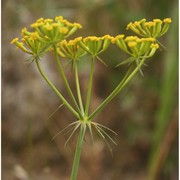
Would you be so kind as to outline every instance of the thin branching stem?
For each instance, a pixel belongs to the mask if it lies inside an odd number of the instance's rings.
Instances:
[[[98,113],[113,99],[125,86],[135,75],[139,70],[142,65],[143,65],[146,58],[143,58],[135,69],[132,72],[132,69],[133,63],[130,67],[128,71],[123,79],[119,84],[106,99],[99,105],[96,109],[88,118],[88,120],[92,120],[94,116]]]
[[[94,68],[94,58],[93,56],[91,63],[90,75],[88,89],[86,101],[85,114],[85,116],[88,116],[90,104],[92,89],[93,80]]]
[[[78,99],[79,103],[80,109],[83,115],[84,115],[84,110],[82,98],[81,93],[79,80],[78,71],[77,63],[75,63],[75,77],[76,87]]]
[[[79,107],[73,94],[68,82],[64,72],[60,61],[59,58],[57,51],[57,49],[55,45],[54,47],[55,59],[57,63],[58,67],[60,73],[64,83],[67,91],[71,99],[74,104],[77,111],[81,119],[83,118],[82,114]]]
[[[67,101],[63,96],[54,85],[50,80],[45,74],[41,68],[40,66],[39,59],[34,60],[36,61],[36,64],[40,73],[45,80],[52,89],[58,96],[67,107],[78,119],[79,117],[79,115]]]

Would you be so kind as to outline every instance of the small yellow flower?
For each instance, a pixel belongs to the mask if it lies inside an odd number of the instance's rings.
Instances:
[[[53,21],[53,19],[44,19],[44,23],[52,23]]]
[[[11,44],[15,44],[19,39],[18,38],[14,38],[11,42]]]
[[[81,29],[82,27],[82,25],[78,23],[73,23],[73,26],[78,27],[76,28]]]
[[[64,35],[68,33],[69,29],[65,27],[61,27],[60,29],[59,27],[59,32]]]
[[[78,37],[74,39],[75,43],[77,43],[82,40],[82,37]]]
[[[123,34],[119,35],[115,36],[117,37],[113,37],[111,41],[113,44],[116,43],[117,40],[123,39],[125,35]]]
[[[37,33],[39,32],[32,32],[30,35],[30,40],[36,40],[40,38],[39,34]]]
[[[54,27],[58,27],[60,25],[57,23],[52,23],[53,28]]]
[[[132,41],[128,43],[128,46],[131,47],[135,47],[137,44],[137,42],[133,41]]]
[[[125,42],[134,41],[138,40],[139,38],[136,36],[128,36],[125,38]]]
[[[153,19],[153,22],[162,24],[162,20],[158,19]]]
[[[23,42],[28,41],[26,40],[30,37],[28,36],[24,35],[26,36],[22,36],[24,37],[20,40]]]
[[[38,18],[36,22],[39,23],[43,22],[44,20],[44,18],[39,18],[39,20]]]
[[[158,49],[159,47],[159,45],[157,43],[153,44],[155,43],[151,44],[152,45],[149,47],[154,48]]]
[[[78,47],[79,47],[78,42],[80,42],[82,39],[82,37],[77,37],[79,38],[76,38],[72,40],[71,40],[67,43],[72,46],[76,46],[75,45]]]
[[[113,37],[109,35],[106,35],[102,36],[102,39],[106,39],[111,40],[115,37]]]
[[[48,24],[43,27],[48,31],[51,31],[53,28],[53,26]]]
[[[162,21],[165,23],[171,23],[172,21],[172,19],[170,18],[166,18]]]
[[[144,25],[148,27],[151,27],[156,25],[156,22],[145,22]]]
[[[32,26],[30,27],[35,28],[41,26],[45,23],[41,22],[36,22],[30,25]]]
[[[62,21],[63,19],[63,17],[61,16],[56,16],[55,19],[55,21]]]
[[[96,41],[96,42],[100,40],[100,38],[95,36],[89,36],[85,38],[84,37],[83,42],[87,42]]]
[[[21,31],[21,35],[23,36],[24,35],[28,32],[26,27],[24,27]]]
[[[134,22],[134,26],[136,26],[136,27],[140,25],[140,22],[136,21]]]

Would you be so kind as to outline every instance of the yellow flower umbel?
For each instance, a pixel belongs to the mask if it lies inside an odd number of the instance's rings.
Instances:
[[[73,34],[76,30],[82,27],[80,24],[76,23],[71,23],[63,18],[62,16],[59,16],[54,19],[45,19],[41,18],[36,21],[35,23],[31,24],[31,27],[35,30],[32,32],[28,31],[27,28],[23,28],[21,32],[22,37],[21,42],[17,38],[13,39],[11,43],[16,45],[19,48],[25,52],[32,55],[32,59],[38,58],[38,60],[40,56],[48,51],[54,47],[51,45],[55,45],[64,39],[68,37]]]
[[[11,42],[11,44],[15,44],[18,48],[27,53],[31,55],[31,59],[33,60],[35,59],[39,59],[41,55],[42,55],[49,50],[49,45],[48,45],[45,43],[43,41],[38,32],[30,32],[25,28],[23,28],[21,32],[22,37],[20,42],[18,38],[13,39]]]
[[[67,59],[72,60],[73,64],[74,64],[75,61],[79,60],[79,58],[86,54],[86,51],[79,46],[79,43],[82,39],[82,37],[77,37],[79,38],[76,38],[67,42],[66,40],[61,41],[57,46],[57,51],[60,56]]]
[[[46,41],[50,42],[51,43],[57,43],[73,34],[74,32],[82,27],[80,24],[76,23],[71,23],[63,18],[62,16],[58,16],[54,18],[56,19],[45,19],[41,18],[36,21],[35,23],[31,24],[31,27],[35,29],[34,30],[38,32],[41,37]]]
[[[99,55],[102,52],[106,50],[109,46],[113,37],[109,36],[110,35],[106,35],[102,37],[90,36],[89,36],[85,38],[80,42],[79,43],[80,46],[86,51],[90,54],[95,57]]]
[[[156,43],[154,38],[139,38],[136,36],[128,36],[125,38],[126,37],[122,34],[117,36],[113,39],[112,38],[112,43],[116,43],[116,44],[119,48],[125,52],[130,55],[130,58],[129,58],[117,65],[117,66],[128,63],[131,63],[135,61],[137,63],[143,58],[148,58],[154,55],[154,54],[159,47],[160,46]]]
[[[136,33],[137,34],[141,36],[146,37],[158,38],[165,34],[168,31],[170,23],[172,22],[171,18],[165,18],[164,20],[156,19],[155,19],[152,21],[146,22],[146,19],[143,19],[139,21],[135,21],[134,23],[130,22],[127,26],[127,30],[129,29]]]
[[[79,43],[80,47],[83,49],[92,56],[93,60],[96,57],[99,61],[105,65],[106,65],[103,61],[98,55],[107,49],[109,46],[113,37],[109,35],[106,35],[102,37],[90,36],[86,37],[81,41]]]
[[[153,44],[155,43],[155,39],[153,38],[139,38],[136,36],[128,36],[125,38],[126,37],[122,34],[117,36],[113,39],[112,38],[112,43],[116,43],[117,46],[122,50],[127,53],[131,56],[136,58],[141,57],[143,57],[146,53],[146,57],[147,57],[151,54],[152,57],[152,54],[150,52],[151,48],[150,48],[152,43]]]

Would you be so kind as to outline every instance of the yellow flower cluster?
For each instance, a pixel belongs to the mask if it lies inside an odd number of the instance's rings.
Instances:
[[[95,57],[96,56],[97,56],[102,52],[106,50],[109,46],[113,37],[109,35],[104,35],[106,36],[98,37],[94,36],[90,36],[83,38],[83,40],[79,42],[80,47],[90,54]]]
[[[93,58],[96,57],[100,60],[99,55],[109,47],[110,43],[115,44],[122,50],[134,58],[151,57],[156,51],[160,46],[156,43],[156,39],[166,33],[172,20],[169,18],[163,19],[165,20],[155,19],[147,23],[145,18],[139,21],[132,22],[127,25],[127,29],[130,29],[139,35],[144,37],[140,38],[136,36],[129,36],[125,37],[125,35],[121,34],[115,37],[107,35],[101,37],[93,36],[84,37],[86,38],[79,37],[69,41],[64,40],[75,32],[75,31],[83,27],[77,23],[71,23],[63,18],[62,16],[59,16],[54,19],[46,19],[40,18],[30,26],[35,30],[32,32],[28,31],[27,28],[23,28],[21,32],[22,38],[20,42],[17,38],[13,39],[11,43],[16,45],[19,48],[25,52],[32,55],[34,59],[35,58],[39,57],[44,53],[56,47],[58,53],[61,57],[73,60],[77,60],[86,53],[90,54]]]
[[[129,29],[136,33],[137,34],[144,37],[149,37],[158,38],[165,34],[168,31],[170,23],[172,22],[171,18],[165,18],[164,20],[156,19],[155,19],[152,21],[146,22],[146,19],[143,19],[139,21],[135,21],[134,23],[130,22],[127,26],[127,30]]]
[[[11,42],[11,44],[15,44],[16,46],[17,47],[23,51],[31,55],[33,60],[35,59],[39,59],[41,55],[48,51],[50,46],[47,44],[43,42],[43,38],[41,37],[40,37],[39,33],[35,31],[33,32],[31,32],[27,31],[27,28],[23,28],[21,32],[22,37],[20,42],[19,39],[20,38],[14,38]]]
[[[136,36],[128,36],[125,38],[124,34],[123,34],[116,36],[113,40],[112,38],[112,43],[116,43],[117,46],[124,51],[133,57],[141,57],[145,55],[147,56],[145,57],[149,57],[153,55],[152,51],[153,52],[155,53],[155,50],[159,48],[159,46],[156,42],[155,44],[155,38],[139,38]]]
[[[34,28],[35,31],[39,33],[40,36],[45,37],[46,40],[49,40],[53,42],[57,42],[66,38],[73,34],[74,32],[82,27],[80,24],[76,23],[71,23],[63,18],[62,16],[58,16],[54,18],[56,19],[44,19],[42,18],[38,19],[35,23],[31,24],[31,27]]]
[[[107,49],[110,44],[113,37],[109,36],[110,35],[106,35],[101,37],[92,36],[84,37],[86,38],[79,37],[69,41],[64,40],[59,43],[58,42],[58,46],[57,50],[59,55],[64,58],[72,60],[77,60],[81,57],[87,53],[93,56],[93,57],[97,57],[97,59],[101,61],[104,65],[105,64],[98,56],[99,54]]]
[[[50,50],[52,45],[56,44],[66,38],[73,34],[77,29],[82,28],[81,24],[75,23],[71,23],[63,18],[62,16],[59,16],[54,19],[45,19],[41,18],[36,21],[35,23],[31,24],[31,28],[35,29],[34,30],[33,32],[28,31],[27,28],[23,28],[21,32],[22,37],[20,42],[18,38],[12,39],[11,43],[16,45],[19,48],[25,52],[32,55],[34,59],[35,58],[39,57],[44,53]]]
[[[66,58],[72,60],[77,60],[86,53],[85,52],[81,47],[80,49],[79,43],[82,39],[82,37],[77,37],[79,38],[76,38],[67,42],[68,41],[64,40],[59,43],[58,44],[57,49],[58,53],[61,57]]]

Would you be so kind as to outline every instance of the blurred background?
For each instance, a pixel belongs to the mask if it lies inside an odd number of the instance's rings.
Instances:
[[[118,136],[112,136],[118,144],[117,146],[112,145],[113,157],[109,152],[107,146],[97,138],[93,144],[88,140],[89,136],[87,133],[87,143],[85,141],[77,180],[178,180],[178,174],[178,61],[178,1],[172,0],[83,0],[37,0],[2,0],[2,180],[69,180],[74,153],[76,138],[72,139],[65,149],[64,146],[68,135],[60,134],[53,142],[51,138],[75,119],[64,106],[57,111],[52,118],[48,119],[50,115],[61,103],[41,77],[34,64],[25,63],[28,56],[11,45],[10,41],[16,37],[20,37],[20,32],[23,27],[27,27],[37,19],[41,17],[48,18],[53,18],[60,15],[72,22],[78,22],[83,25],[83,29],[79,30],[74,36],[101,35],[109,34],[114,36],[121,33],[134,34],[124,29],[129,22],[145,18],[149,20],[156,18],[162,19],[170,16],[173,21],[167,34],[159,40],[168,50],[159,50],[154,57],[149,60],[143,69],[144,77],[138,74],[118,96],[96,117],[95,121],[107,126],[117,132]],[[112,46],[100,57],[108,64],[107,68],[100,63],[96,63],[92,101],[92,109],[102,101],[121,79],[128,66],[123,66],[119,68],[113,68],[116,64],[125,58],[124,54],[116,47]],[[51,56],[47,56],[42,61],[43,67],[62,92],[66,94]],[[88,70],[86,65],[80,69],[80,78],[82,87],[87,86]],[[67,76],[73,89],[74,83],[72,79],[71,68],[67,67]]]

